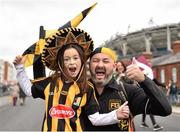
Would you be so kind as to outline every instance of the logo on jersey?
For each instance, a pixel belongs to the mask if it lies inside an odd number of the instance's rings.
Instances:
[[[117,99],[110,99],[109,102],[109,110],[119,109],[117,108],[119,108],[121,104],[121,100]]]
[[[63,105],[61,104],[58,105],[53,107],[49,110],[49,112],[50,116],[54,118],[63,119],[68,118],[72,118],[75,114],[74,109],[73,111],[72,107]]]
[[[128,120],[124,119],[125,120],[120,120],[119,125],[118,123],[118,127],[122,130],[127,131],[128,129]]]
[[[74,100],[73,105],[78,106],[80,106],[81,98],[82,97],[76,97]]]

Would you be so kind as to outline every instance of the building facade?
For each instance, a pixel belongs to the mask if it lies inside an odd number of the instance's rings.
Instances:
[[[119,54],[119,58],[125,58],[129,57],[130,58],[134,56],[138,56],[139,55],[143,53],[141,52],[151,52],[153,53],[153,57],[157,57],[168,53],[171,53],[172,49],[171,48],[171,44],[175,41],[180,40],[180,23],[173,23],[175,24],[170,24],[154,26],[154,27],[145,28],[141,30],[129,33],[124,35],[122,34],[115,34],[117,35],[109,40],[105,41],[105,46],[113,48]]]
[[[4,62],[1,58],[0,60],[0,83],[2,83],[4,79]]]
[[[164,55],[163,56],[152,59],[153,67],[154,72],[155,70],[155,75],[158,80],[163,83],[167,85],[168,85],[169,81],[170,79],[171,81],[171,79],[175,81],[178,88],[180,89],[180,41],[175,41],[172,45],[172,52],[168,54]]]
[[[0,59],[0,83],[6,85],[11,82],[16,80],[15,77],[15,70],[13,65],[7,61]]]

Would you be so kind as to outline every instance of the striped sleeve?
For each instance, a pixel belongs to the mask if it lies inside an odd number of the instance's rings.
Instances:
[[[31,89],[32,84],[26,73],[25,69],[23,65],[24,64],[19,64],[21,65],[16,65],[15,67],[17,71],[17,72],[16,76],[18,81],[21,88],[27,96],[32,96]]]

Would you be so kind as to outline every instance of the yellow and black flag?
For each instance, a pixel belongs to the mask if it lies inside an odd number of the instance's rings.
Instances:
[[[41,54],[43,50],[45,42],[45,29],[44,31],[43,26],[40,26],[40,28],[39,41],[35,43],[26,50],[23,54],[24,57],[26,57],[25,62],[25,67],[27,67],[33,65],[33,73],[34,79],[41,77],[45,77],[46,76],[45,72],[45,68],[41,60]]]
[[[44,30],[42,25],[40,28],[40,30],[39,41],[30,46],[23,54],[24,57],[26,57],[25,62],[25,67],[27,67],[33,65],[34,80],[40,77],[45,77],[45,68],[41,60],[41,55],[44,48],[46,39],[50,36],[54,34],[59,30],[63,29],[64,28],[73,27],[77,27],[80,23],[88,14],[95,6],[98,3],[95,3],[90,7],[84,10],[70,21],[65,24],[57,30]]]

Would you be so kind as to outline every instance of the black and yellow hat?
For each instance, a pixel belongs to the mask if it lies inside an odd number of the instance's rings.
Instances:
[[[102,53],[107,55],[113,60],[116,62],[117,58],[117,55],[115,51],[109,48],[105,47],[99,47],[97,48],[91,53],[90,58],[94,55],[98,53]]]
[[[93,50],[94,44],[93,46],[93,41],[88,33],[80,29],[76,28],[66,28],[59,31],[54,35],[53,35],[46,40],[45,48],[43,50],[42,56],[42,60],[45,66],[52,70],[56,70],[58,69],[58,65],[56,60],[58,51],[64,46],[68,45],[69,44],[73,44],[78,45],[83,49],[86,59],[85,57],[86,61],[88,59],[90,55]]]

